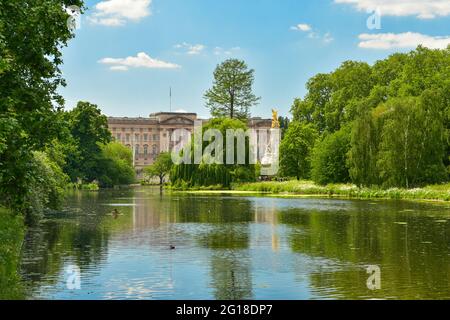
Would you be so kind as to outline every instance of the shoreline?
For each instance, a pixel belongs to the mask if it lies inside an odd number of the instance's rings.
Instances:
[[[285,182],[262,182],[239,184],[233,185],[232,189],[227,189],[207,190],[197,189],[183,190],[169,189],[171,192],[191,194],[218,195],[252,195],[268,197],[285,198],[313,198],[336,199],[361,200],[401,200],[421,202],[444,203],[450,203],[450,185],[439,185],[413,189],[405,189],[393,188],[389,189],[359,188],[353,185],[346,184],[319,186],[309,181],[289,181]]]

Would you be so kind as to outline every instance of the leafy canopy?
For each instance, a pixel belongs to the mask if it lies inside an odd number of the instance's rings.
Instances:
[[[225,117],[241,119],[247,119],[250,115],[250,108],[254,106],[259,102],[260,98],[254,95],[252,91],[252,87],[254,80],[254,70],[248,68],[245,62],[237,59],[230,59],[217,66],[214,72],[214,78],[213,87],[206,92],[204,96],[206,102],[206,106],[210,111],[213,117]]]

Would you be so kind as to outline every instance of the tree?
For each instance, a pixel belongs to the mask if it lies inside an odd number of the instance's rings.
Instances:
[[[384,185],[388,187],[403,187],[407,188],[419,186],[428,183],[438,183],[447,178],[446,170],[443,162],[445,153],[445,147],[444,143],[445,133],[442,121],[442,115],[433,104],[424,103],[427,99],[412,97],[407,98],[394,98],[388,101],[385,106],[379,106],[385,108],[381,142],[378,161],[378,169]]]
[[[27,196],[33,177],[31,173],[32,168],[30,164],[34,161],[33,151],[40,151],[57,136],[61,128],[55,112],[63,106],[63,100],[56,90],[60,87],[65,85],[60,69],[62,62],[61,48],[65,46],[73,36],[67,25],[68,15],[65,8],[70,5],[77,5],[82,8],[83,2],[78,0],[59,0],[37,1],[26,0],[16,1],[0,0],[0,139],[2,145],[0,149],[0,192],[2,196],[1,203],[12,208],[17,212],[26,212],[31,205],[27,202]]]
[[[323,185],[331,183],[345,183],[350,181],[349,173],[349,169],[347,165],[347,154],[350,148],[350,127],[345,127],[334,133],[326,135],[323,140],[316,144],[313,150],[311,161],[312,170],[311,173],[312,180],[317,183]]]
[[[307,123],[313,123],[319,131],[321,133],[327,132],[332,133],[339,130],[346,124],[354,120],[356,113],[359,100],[369,95],[370,91],[373,86],[373,81],[371,75],[371,67],[366,63],[351,61],[346,61],[337,69],[333,72],[328,74],[319,74],[310,79],[307,84],[308,93],[303,100],[299,99],[295,99],[292,109],[295,121],[301,121]]]
[[[448,180],[449,169],[445,174],[443,166],[450,168],[450,80],[450,46],[443,50],[432,50],[419,46],[416,50],[406,53],[397,53],[370,66],[366,63],[351,61],[344,62],[339,68],[329,74],[318,74],[309,80],[307,86],[308,91],[304,99],[295,99],[291,111],[294,117],[293,123],[314,125],[320,135],[322,143],[317,146],[313,167],[322,169],[312,171],[316,180],[345,182],[348,177],[335,171],[333,179],[330,175],[322,176],[323,170],[331,172],[339,167],[333,167],[334,158],[339,155],[332,152],[318,152],[338,146],[342,137],[330,136],[348,126],[352,126],[350,151],[347,155],[346,165],[342,164],[341,169],[349,168],[351,180],[360,186],[383,185],[387,187],[409,187]],[[281,155],[285,158],[295,158],[295,155]],[[327,153],[330,159],[318,162],[322,157],[327,158]],[[343,160],[343,152],[338,157]]]
[[[79,102],[76,108],[67,113],[67,119],[71,134],[78,148],[78,152],[69,155],[67,162],[67,171],[70,175],[72,181],[76,181],[77,177],[90,182],[99,178],[102,174],[102,166],[100,165],[101,157],[101,145],[106,145],[113,139],[108,128],[107,116],[103,115],[97,105],[86,102]]]
[[[348,159],[347,163],[349,168],[350,176],[353,182],[360,187],[365,186],[371,186],[379,184],[379,176],[376,163],[378,158],[379,136],[379,132],[376,127],[377,122],[373,113],[372,110],[364,110],[353,123],[351,138],[351,148],[348,155]]]
[[[260,174],[260,166],[256,164],[250,164],[250,141],[248,136],[241,140],[244,144],[245,154],[238,154],[237,146],[240,140],[236,136],[230,137],[227,134],[227,130],[239,131],[245,134],[248,128],[246,123],[237,119],[219,118],[210,120],[207,124],[202,127],[204,137],[206,131],[213,130],[220,131],[223,138],[222,153],[215,155],[215,150],[210,152],[205,152],[208,147],[216,140],[214,136],[208,141],[202,141],[200,146],[196,144],[194,138],[191,144],[191,150],[200,149],[203,156],[200,164],[187,164],[183,163],[174,167],[171,173],[171,181],[174,186],[183,188],[198,187],[218,187],[229,188],[232,182],[254,182]],[[233,139],[234,147],[233,157],[228,153],[231,149],[227,149],[228,143],[232,143],[227,139]],[[213,156],[217,158],[214,164],[208,162]],[[233,164],[226,164],[228,162],[227,155],[233,160]],[[194,163],[194,152],[191,152],[191,163]],[[219,150],[220,144],[217,144]]]
[[[101,146],[101,157],[99,160],[101,167],[101,174],[98,178],[100,185],[106,187],[110,187],[118,185],[128,185],[134,183],[136,174],[133,165],[133,155],[130,149],[117,142],[112,142]]]
[[[299,180],[308,178],[310,177],[311,163],[310,157],[316,140],[318,137],[317,129],[311,124],[304,124],[297,122],[292,122],[289,127],[284,138],[281,143],[280,148],[280,153],[281,157],[280,162],[281,175],[288,177],[294,176]]]
[[[204,96],[207,108],[209,108],[213,117],[225,117],[243,119],[249,118],[250,113],[250,108],[258,103],[260,99],[252,93],[252,87],[254,79],[254,69],[249,70],[245,62],[235,59],[230,59],[217,66],[214,72],[214,80],[213,87],[206,92]]]
[[[145,174],[151,178],[155,177],[159,177],[161,186],[164,182],[165,177],[169,174],[173,166],[173,162],[170,153],[161,153],[157,158],[153,164],[145,169]]]

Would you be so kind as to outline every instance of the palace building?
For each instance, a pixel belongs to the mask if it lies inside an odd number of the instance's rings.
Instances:
[[[209,121],[199,119],[195,113],[183,113],[161,112],[152,114],[147,118],[109,117],[108,120],[108,125],[114,139],[133,150],[134,156],[134,166],[138,171],[152,164],[157,157],[162,152],[170,152],[174,146],[174,142],[171,142],[172,133],[177,129],[185,129],[191,132],[194,130],[194,121],[199,120],[205,122]],[[272,125],[272,119],[251,118],[248,124],[249,128],[258,129],[270,129]]]

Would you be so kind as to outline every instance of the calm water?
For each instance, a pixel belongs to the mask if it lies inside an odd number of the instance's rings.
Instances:
[[[29,231],[24,244],[21,263],[21,273],[28,297],[34,299],[247,299],[372,299],[377,298],[424,299],[437,298],[450,299],[450,206],[390,201],[363,201],[265,198],[261,197],[176,195],[160,194],[159,189],[142,188],[134,190],[76,194],[70,197],[67,208],[60,213],[48,216],[39,226]],[[366,286],[368,265],[378,265],[381,269],[381,290],[371,292]],[[67,288],[68,266],[80,267],[81,290],[71,290]],[[116,208],[122,214],[116,219],[111,213]]]

